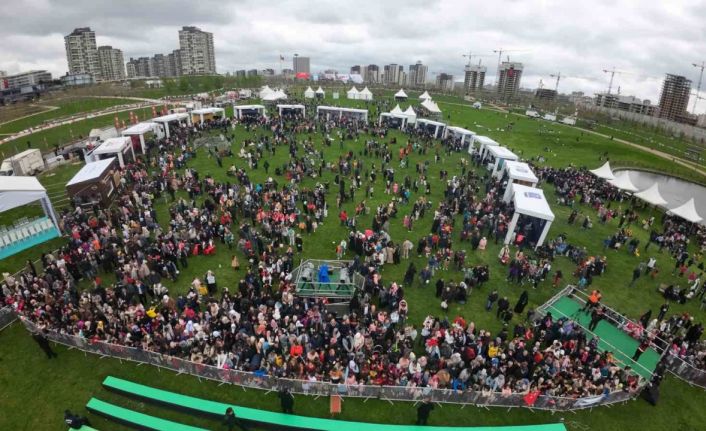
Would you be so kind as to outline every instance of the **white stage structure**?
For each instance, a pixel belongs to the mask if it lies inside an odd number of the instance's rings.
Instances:
[[[503,199],[506,202],[511,202],[513,191],[513,185],[521,185],[529,187],[536,187],[539,180],[533,172],[531,168],[527,163],[516,161],[506,161],[503,170],[503,176],[507,178],[507,183]]]
[[[125,137],[111,138],[107,139],[99,146],[91,152],[87,158],[91,158],[92,161],[102,160],[108,158],[117,157],[120,167],[124,168],[127,160],[125,159],[135,160],[135,156],[130,137],[123,136]]]
[[[190,120],[190,114],[183,112],[179,113],[175,113],[162,116],[154,118],[150,121],[160,124],[163,129],[163,133],[168,139],[170,136],[170,127],[178,127],[183,124],[187,125],[191,125]]]
[[[58,228],[58,223],[56,215],[46,190],[35,176],[8,176],[1,179],[0,184],[0,212],[4,212],[39,200],[46,216],[51,220],[54,226]]]
[[[555,217],[541,189],[529,187],[518,184],[514,186],[513,197],[515,212],[510,222],[504,242],[506,244],[510,244],[521,214],[522,215],[545,221],[541,233],[535,245],[535,249],[543,244],[547,236],[552,223]]]
[[[341,119],[347,117],[352,117],[363,121],[368,122],[368,110],[366,109],[346,108],[329,106],[325,106],[317,106],[317,117],[322,115],[326,115],[326,120],[330,120],[332,116]]]
[[[656,181],[652,186],[648,188],[632,195],[652,205],[661,207],[666,206],[668,202],[663,198],[659,191],[659,187]]]
[[[472,147],[476,142],[479,146],[478,151],[481,161],[485,158],[486,154],[488,148],[492,146],[497,146],[501,145],[489,137],[480,135],[474,136]]]
[[[267,118],[265,106],[257,104],[253,104],[251,105],[233,105],[234,113],[234,117],[239,120],[244,118],[252,114],[261,116]]]
[[[304,92],[304,97],[309,99],[313,99],[315,97],[316,93],[311,87],[307,87],[307,88]]]
[[[626,171],[621,171],[616,174],[614,180],[608,180],[609,183],[615,187],[625,192],[634,193],[638,191],[638,189],[632,182],[629,177],[629,173]]]
[[[194,116],[198,116],[199,120],[199,124],[203,124],[207,120],[214,118],[225,118],[225,111],[223,108],[215,107],[209,107],[205,108],[196,109],[191,111],[192,123],[194,122]]]
[[[597,169],[589,170],[592,174],[599,178],[607,180],[614,180],[615,177],[610,167],[609,161]]]
[[[462,144],[469,143],[469,153],[472,149],[473,145],[473,137],[477,134],[474,132],[460,127],[454,126],[448,126],[445,131],[444,138],[450,137],[454,139],[460,139]]]
[[[302,115],[305,115],[305,106],[300,104],[278,104],[277,107],[280,116],[282,115],[284,110],[295,110],[301,111]]]
[[[153,122],[141,122],[130,127],[122,131],[122,136],[135,136],[139,137],[142,153],[145,154],[146,152],[146,148],[145,135],[152,133],[156,134],[159,129],[158,124]]]
[[[515,161],[519,159],[517,155],[508,149],[504,147],[500,146],[491,146],[487,148],[487,154],[490,159],[488,165],[492,164],[493,165],[491,173],[494,177],[499,178],[502,174],[502,169],[506,161]]]
[[[444,123],[428,119],[417,119],[415,124],[415,128],[419,128],[421,127],[428,131],[433,125],[434,129],[434,133],[433,138],[441,138],[445,132],[446,124]]]
[[[699,223],[703,221],[703,219],[697,212],[695,207],[694,198],[692,198],[680,206],[672,209],[668,210],[668,214],[677,216],[683,219],[693,223]]]

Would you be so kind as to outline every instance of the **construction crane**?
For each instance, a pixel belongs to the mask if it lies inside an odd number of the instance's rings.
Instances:
[[[614,78],[615,74],[629,74],[629,72],[622,71],[616,70],[615,66],[613,68],[609,70],[607,69],[603,69],[604,74],[605,73],[609,73],[611,74],[611,78],[610,78],[608,90],[607,94],[611,94]]]
[[[556,94],[558,95],[558,88],[561,77],[562,77],[561,72],[559,72],[555,75],[556,74],[550,74],[549,76],[553,78],[556,78],[555,89]]]
[[[701,65],[694,63],[692,63],[692,67],[693,66],[700,69],[700,73],[696,92],[696,96],[692,110],[695,115],[696,112],[696,108],[697,102],[701,97],[699,96],[701,87],[704,70],[705,66],[706,68],[706,63],[702,61]]]
[[[505,53],[514,52],[518,52],[527,51],[525,50],[509,50],[501,48],[497,48],[499,49],[493,50],[493,53],[497,53],[498,55],[498,59],[497,72],[495,78],[495,85],[497,85],[499,79],[501,62],[502,54]],[[509,61],[509,56],[508,59]]]
[[[468,58],[468,62],[467,66],[470,66],[472,62],[472,58],[475,57],[491,57],[491,55],[476,54],[472,54],[472,53],[470,50],[468,54],[464,54],[461,56]]]

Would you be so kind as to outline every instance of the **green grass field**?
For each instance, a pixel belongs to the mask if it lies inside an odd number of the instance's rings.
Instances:
[[[48,363],[30,337],[17,324],[0,334],[0,384],[9,389],[0,394],[0,406],[11,415],[0,415],[0,429],[61,429],[60,415],[66,407],[78,410],[94,395],[143,412],[192,424],[215,428],[216,424],[140,403],[129,401],[100,389],[100,382],[107,375],[114,375],[192,395],[272,409],[277,407],[273,396],[252,390],[224,387],[144,366],[140,367],[60,349],[60,360]],[[550,166],[572,165],[595,167],[601,164],[598,156],[606,152],[614,165],[621,160],[640,162],[654,169],[670,172],[671,162],[648,153],[573,128],[539,122],[489,110],[472,110],[460,100],[439,103],[447,122],[490,136],[530,160],[542,155]],[[663,385],[661,404],[656,409],[639,400],[623,406],[596,409],[590,412],[556,414],[536,413],[521,409],[512,410],[445,407],[434,410],[433,424],[464,425],[524,424],[553,422],[564,415],[571,430],[636,429],[646,430],[677,429],[699,429],[706,417],[702,407],[706,401],[706,393],[669,377]],[[595,222],[593,230],[582,230],[566,223],[571,208],[556,206],[552,186],[543,188],[556,216],[549,238],[565,232],[571,244],[586,247],[592,254],[607,254],[608,268],[604,276],[594,278],[594,285],[602,290],[607,304],[634,318],[651,309],[655,312],[663,300],[655,291],[658,284],[664,282],[685,282],[670,275],[674,262],[670,256],[652,250],[641,257],[655,256],[662,271],[656,279],[641,278],[635,288],[628,288],[632,270],[641,260],[624,251],[603,251],[601,242],[617,229],[617,221],[604,225]],[[487,263],[490,267],[490,283],[471,294],[466,305],[452,303],[448,314],[450,318],[460,315],[482,327],[497,332],[501,323],[482,307],[490,289],[497,289],[514,304],[524,288],[530,291],[530,308],[541,304],[556,292],[548,281],[535,290],[505,282],[506,269],[497,262],[499,247],[491,242],[484,252],[471,252],[469,243],[459,243],[459,232],[454,233],[454,249],[468,247],[467,264]],[[177,283],[166,282],[172,294],[186,291],[193,277],[201,277],[209,269],[215,270],[219,287],[234,287],[242,274],[231,270],[229,264],[232,252],[220,245],[216,256],[192,258]],[[386,401],[371,400],[366,403],[346,399],[343,418],[394,423],[409,423],[414,416],[413,406],[398,402],[393,409]],[[333,186],[328,196],[331,206],[328,220],[311,236],[304,235],[304,258],[335,258],[334,243],[347,236],[346,229],[338,225]],[[410,305],[409,320],[419,325],[427,314],[442,314],[431,287],[421,287],[416,283],[406,287],[405,296]],[[231,163],[244,168],[246,164],[237,158],[223,159],[223,169],[204,150],[188,165],[221,181],[227,181],[226,170]],[[391,222],[390,235],[398,243],[408,238],[414,242],[430,230],[431,215],[419,221],[410,234],[402,225],[402,218],[412,207],[401,205],[398,219]],[[429,173],[432,184],[430,199],[435,204],[442,198],[443,188],[437,176],[440,169],[448,170],[452,176],[460,171],[459,160],[465,154],[454,154],[438,164],[431,163]],[[16,270],[27,260],[57,246],[49,243],[0,262],[3,270]],[[269,174],[262,167],[249,173],[252,182],[262,182],[289,158],[286,149],[279,147],[275,156],[268,159],[271,166]],[[297,397],[297,413],[327,416],[327,401]],[[345,151],[360,153],[364,138],[358,142],[347,141],[324,148],[325,160],[332,161]],[[70,166],[42,179],[60,199],[60,184],[68,180],[77,167]],[[408,262],[384,267],[383,276],[387,282],[402,280]],[[408,169],[396,168],[396,180],[416,176],[414,165],[431,157],[413,154]],[[390,201],[379,178],[372,199],[367,200],[370,209]],[[572,282],[573,263],[561,256],[554,262],[553,271],[562,270],[566,282]],[[703,316],[694,302],[683,306],[673,303],[670,313],[687,311],[698,316]],[[169,202],[163,198],[157,204],[159,223],[166,225]],[[237,151],[244,139],[261,135],[266,132],[247,133],[238,128],[234,147]],[[306,179],[300,187],[311,187],[317,182],[333,182],[333,174],[326,171],[321,179]],[[458,281],[462,273],[451,270],[438,272],[437,277]],[[645,244],[649,233],[633,225],[634,234]],[[47,411],[42,415],[24,415],[20,406]],[[359,228],[370,226],[372,215],[359,218]],[[98,429],[121,429],[98,419]],[[388,138],[397,137],[399,143],[406,143],[406,136],[392,131]],[[579,206],[580,212],[596,217],[592,208]],[[321,137],[312,133],[311,138],[322,149]],[[417,269],[424,265],[424,260],[413,256]],[[358,105],[363,103],[339,100],[337,104]],[[368,166],[377,161],[359,155]],[[356,193],[355,204],[363,198],[362,190]],[[354,202],[343,206],[352,214]],[[42,387],[40,394],[31,389]]]

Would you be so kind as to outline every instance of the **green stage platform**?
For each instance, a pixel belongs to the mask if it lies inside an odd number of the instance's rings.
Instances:
[[[110,376],[104,380],[103,385],[108,389],[130,397],[136,398],[149,402],[212,417],[216,419],[222,418],[227,408],[232,407],[238,417],[242,420],[263,424],[268,427],[301,429],[325,431],[408,431],[412,430],[437,431],[567,431],[562,423],[539,425],[484,427],[455,427],[400,425],[393,425],[357,422],[318,418],[272,412],[216,402],[158,389]]]
[[[599,349],[612,352],[615,358],[624,366],[630,365],[636,373],[649,380],[660,359],[660,354],[651,348],[644,352],[637,363],[631,359],[640,343],[606,320],[601,320],[593,332],[600,338]],[[555,318],[567,317],[580,323],[583,327],[588,328],[591,320],[590,314],[580,311],[582,304],[568,297],[564,296],[547,308]],[[588,333],[589,338],[593,338],[592,334]]]

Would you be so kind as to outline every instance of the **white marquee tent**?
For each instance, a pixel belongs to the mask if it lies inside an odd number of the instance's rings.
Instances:
[[[469,149],[469,154],[472,150],[473,137],[475,136],[475,132],[460,127],[454,126],[447,126],[445,133],[444,138],[450,137],[456,139],[460,138],[461,144],[465,144],[467,139],[470,144]]]
[[[644,190],[634,194],[634,196],[652,205],[659,206],[664,206],[668,203],[661,195],[659,191],[658,183],[656,181],[652,186]]]
[[[555,217],[541,189],[526,186],[518,184],[514,186],[513,199],[515,211],[509,225],[507,233],[504,242],[505,244],[509,244],[515,231],[520,215],[525,215],[537,219],[543,220],[544,225],[539,237],[536,242],[535,248],[541,246],[546,238],[552,223]]]
[[[446,124],[444,123],[427,119],[417,119],[415,123],[415,128],[420,128],[420,126],[426,130],[430,130],[432,126],[434,130],[433,138],[441,138],[445,132]]]
[[[267,85],[263,87],[262,88],[259,93],[259,98],[262,99],[271,94],[275,92]]]
[[[286,94],[283,90],[279,89],[278,90],[271,92],[263,97],[262,98],[263,101],[268,102],[274,102],[280,100],[284,100],[288,99]]]
[[[628,192],[633,193],[638,191],[638,188],[634,185],[630,179],[627,171],[622,171],[617,174],[613,180],[607,180],[610,184],[619,189]]]
[[[36,177],[30,176],[6,176],[0,182],[0,212],[4,212],[36,201],[40,201],[45,214],[49,217],[54,225],[58,227],[57,218],[50,200],[45,189]]]
[[[118,157],[119,167],[124,168],[127,161],[131,160],[135,160],[135,156],[130,137],[125,137],[111,138],[107,139],[99,146],[91,152],[87,158],[96,161],[112,157]]]
[[[168,138],[170,137],[170,125],[174,125],[185,124],[190,125],[190,115],[185,112],[180,112],[157,117],[150,120],[154,122],[160,124],[163,128],[164,135]]]
[[[497,178],[501,176],[503,171],[502,170],[506,161],[515,161],[519,159],[517,155],[510,150],[505,147],[499,146],[491,146],[487,148],[488,157],[492,158],[491,162],[493,166],[491,174]]]
[[[344,117],[351,117],[356,119],[361,120],[367,123],[368,121],[368,110],[366,109],[347,108],[319,105],[321,106],[317,106],[317,117],[325,115],[326,120],[336,117],[340,119]]]
[[[394,96],[396,100],[401,101],[407,100],[408,96],[404,91],[403,89],[400,89]]]
[[[693,223],[700,223],[703,219],[696,211],[694,200],[694,198],[692,198],[680,206],[669,210],[667,213],[673,215],[677,216],[683,219]]]
[[[354,85],[347,93],[347,98],[355,100],[359,98],[359,95],[360,93]]]
[[[489,137],[480,135],[476,135],[473,140],[473,144],[478,143],[479,147],[478,151],[480,155],[481,160],[485,160],[487,149],[492,146],[497,146],[501,145]]]
[[[591,173],[600,178],[607,180],[612,180],[616,179],[610,167],[609,161],[605,163],[605,164],[598,168],[593,170],[589,170]]]
[[[442,111],[440,109],[437,104],[430,99],[426,99],[421,102],[421,106],[427,110],[430,114],[441,114]]]
[[[432,98],[427,91],[424,91],[419,97],[420,100],[431,100]]]
[[[234,113],[234,117],[237,119],[242,119],[252,114],[253,114],[267,118],[265,106],[257,104],[252,105],[233,105]]]
[[[199,124],[203,124],[207,119],[212,118],[217,118],[215,117],[221,118],[225,117],[225,111],[223,108],[215,107],[208,107],[204,108],[191,110],[192,122],[194,122],[194,116],[198,116]]]
[[[130,127],[122,131],[122,136],[138,136],[140,141],[142,152],[144,155],[146,152],[146,148],[145,135],[151,133],[155,133],[159,130],[159,126],[154,122],[141,122]]]
[[[316,93],[316,96],[320,98],[324,98],[325,96],[325,91],[319,86],[315,93]]]
[[[410,105],[404,113],[409,117],[408,119],[408,123],[410,124],[414,124],[416,123],[417,115],[415,111],[412,107]]]
[[[307,87],[307,88],[304,92],[304,97],[307,98],[311,99],[315,97],[316,93],[311,87]]]
[[[379,121],[378,126],[382,125],[384,119],[396,119],[399,123],[399,127],[401,130],[405,129],[408,124],[410,124],[410,116],[402,110],[398,104],[390,112],[386,113],[381,113],[379,117]]]
[[[515,185],[522,185],[535,188],[539,180],[533,172],[531,168],[527,163],[509,160],[505,162],[502,175],[507,177],[507,184],[503,198],[504,202],[508,202],[512,199],[513,187]]]
[[[301,111],[301,115],[305,115],[305,106],[301,104],[278,104],[277,107],[280,117],[283,113],[283,111],[288,110],[295,110]]]
[[[367,86],[364,89],[358,93],[358,99],[363,100],[373,100],[373,95],[371,91],[369,90]]]

